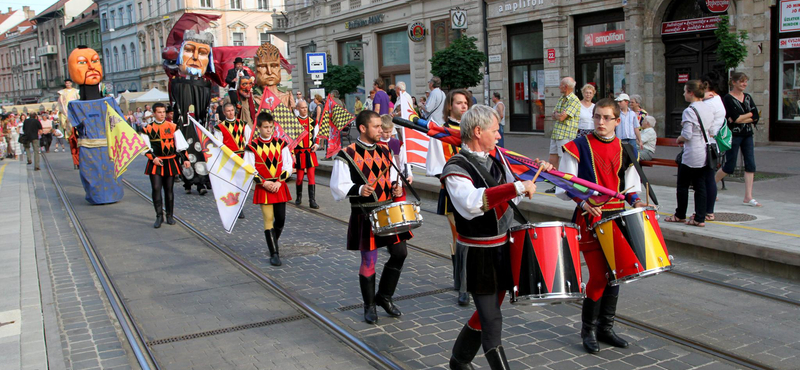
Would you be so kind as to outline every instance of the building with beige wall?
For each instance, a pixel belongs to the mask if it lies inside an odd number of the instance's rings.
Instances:
[[[40,69],[39,60],[36,56],[36,50],[38,46],[38,39],[35,25],[30,20],[25,20],[0,34],[0,94],[4,103],[19,104],[37,103],[42,96],[39,79]]]

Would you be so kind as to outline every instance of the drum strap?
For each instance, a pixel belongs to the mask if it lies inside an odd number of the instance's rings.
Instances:
[[[489,187],[494,187],[499,185],[497,181],[495,181],[493,176],[481,165],[477,162],[472,154],[462,151],[461,153],[468,161],[471,164],[475,167],[481,176],[482,176]],[[509,200],[507,202],[512,209],[514,213],[514,218],[520,223],[524,225],[528,223],[527,219],[524,216],[513,201]],[[490,156],[490,160],[494,161],[494,159]]]
[[[389,162],[396,170],[398,174],[400,174],[399,178],[401,179],[404,184],[405,187],[409,189],[411,193],[417,200],[417,201],[421,201],[421,199],[418,195],[413,187],[409,184],[403,171],[402,171],[395,165],[394,161],[389,160]]]
[[[649,184],[649,181],[646,176],[639,162],[634,154],[631,146],[623,143],[621,146],[633,164],[640,177],[642,184]],[[649,194],[652,199],[654,204],[658,206],[658,201],[656,197],[654,192],[653,187],[649,186]],[[631,186],[629,183],[624,186]]]

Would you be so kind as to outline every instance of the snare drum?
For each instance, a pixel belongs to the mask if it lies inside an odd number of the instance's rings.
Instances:
[[[661,231],[658,223],[655,208],[634,208],[600,220],[591,227],[599,242],[613,275],[609,280],[611,285],[616,285],[633,281],[671,270],[673,257],[669,254]]]
[[[528,224],[515,227],[510,230],[510,255],[513,284],[511,304],[542,305],[582,300],[585,296],[581,278],[581,268],[579,252],[580,229],[574,224],[559,222],[546,222],[542,223]]]
[[[419,203],[410,201],[402,201],[388,204],[374,209],[369,215],[369,219],[373,233],[377,236],[389,236],[407,232],[422,225],[422,218],[420,211]]]

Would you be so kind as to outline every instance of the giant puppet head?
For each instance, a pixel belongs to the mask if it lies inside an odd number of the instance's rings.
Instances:
[[[196,32],[192,30],[187,30],[184,34],[184,39],[179,56],[178,64],[182,75],[193,75],[199,77],[203,76],[207,70],[214,72],[214,68],[212,48],[213,44],[213,34],[204,31]]]
[[[103,71],[99,55],[96,51],[85,46],[79,46],[71,52],[68,58],[68,70],[72,81],[79,85],[97,85],[103,80]]]
[[[280,84],[281,80],[281,54],[277,47],[276,47],[270,43],[263,43],[258,49],[255,56],[256,76],[256,84],[261,87],[276,86]]]
[[[240,78],[237,90],[240,96],[245,97],[250,97],[252,93],[252,89],[255,81],[255,77],[248,76],[244,76]]]

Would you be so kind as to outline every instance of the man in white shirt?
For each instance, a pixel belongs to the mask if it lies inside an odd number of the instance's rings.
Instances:
[[[642,142],[639,129],[640,126],[638,116],[633,110],[629,109],[630,98],[628,94],[622,93],[615,99],[618,103],[620,108],[620,117],[621,121],[615,132],[616,135],[622,142],[627,143],[633,148],[635,155],[642,146]]]
[[[643,128],[640,134],[642,142],[642,149],[639,153],[639,160],[652,160],[655,152],[657,139],[657,134],[654,128],[656,121],[655,117],[651,116],[646,116],[644,119]]]

